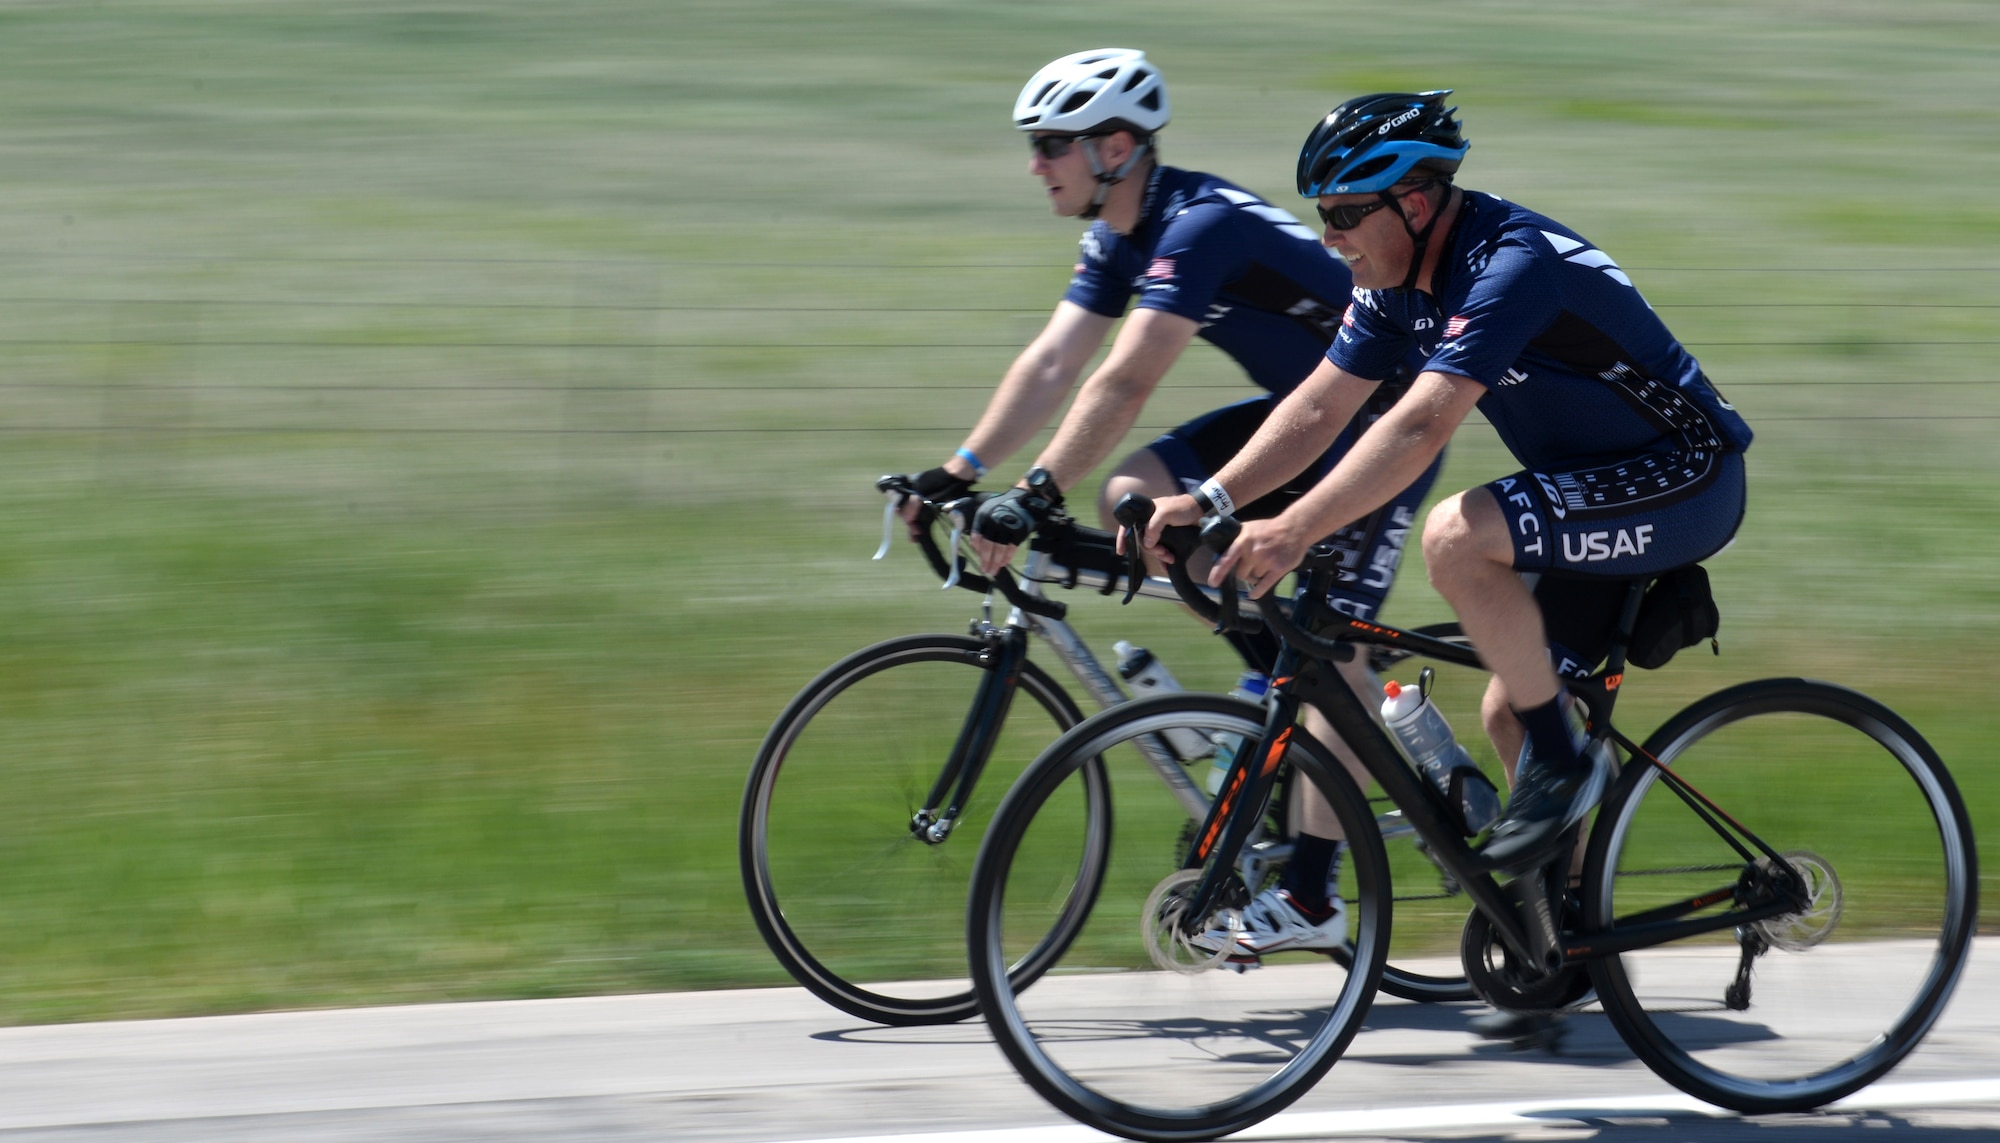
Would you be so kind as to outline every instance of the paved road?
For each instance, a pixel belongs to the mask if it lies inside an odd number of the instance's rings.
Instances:
[[[901,1138],[899,1143],[1078,1143],[1103,1137],[1071,1124],[1024,1088],[977,1023],[936,1029],[886,1029],[857,1023],[794,989],[410,1007],[0,1030],[0,1141],[368,1141],[555,1140],[601,1143],[654,1140],[748,1143]],[[1562,1057],[1510,1053],[1464,1033],[1465,1007],[1382,1003],[1332,1076],[1296,1108],[1239,1139],[1591,1139],[1617,1143],[1749,1139],[1772,1143],[1856,1137],[1857,1126],[1895,1127],[1898,1143],[2000,1139],[2000,939],[1982,942],[1946,1019],[1905,1066],[1842,1110],[1745,1122],[1701,1107],[1674,1092],[1635,1062],[1599,1016],[1581,1017]]]

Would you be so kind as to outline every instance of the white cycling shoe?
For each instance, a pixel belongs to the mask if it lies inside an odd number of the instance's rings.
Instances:
[[[1324,917],[1316,920],[1304,914],[1284,889],[1266,889],[1242,912],[1242,928],[1211,928],[1190,940],[1195,945],[1217,953],[1234,946],[1229,959],[1253,961],[1274,953],[1294,951],[1333,951],[1345,945],[1347,938],[1347,920],[1343,903],[1337,897],[1331,901],[1331,911]]]

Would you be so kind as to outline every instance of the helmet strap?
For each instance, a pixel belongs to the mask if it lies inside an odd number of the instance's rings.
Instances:
[[[1126,178],[1134,168],[1151,150],[1150,141],[1139,141],[1128,159],[1114,171],[1107,171],[1099,154],[1096,136],[1079,139],[1098,185],[1089,204],[1079,215],[1085,219],[1095,219],[1099,217],[1112,187]]]
[[[1397,292],[1406,293],[1413,289],[1421,272],[1430,238],[1445,209],[1443,205],[1435,207],[1431,218],[1420,232],[1410,226],[1407,216],[1403,214],[1390,189],[1384,189],[1381,193],[1402,220],[1406,232],[1412,240],[1413,246],[1410,265],[1404,281]],[[1446,182],[1447,192],[1444,202],[1449,205],[1452,184]],[[1428,191],[1428,184],[1420,190]]]

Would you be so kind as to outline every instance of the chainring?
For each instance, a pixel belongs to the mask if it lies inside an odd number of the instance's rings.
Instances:
[[[1551,1011],[1563,1009],[1583,998],[1592,987],[1587,968],[1581,963],[1568,964],[1551,974],[1518,963],[1484,914],[1475,909],[1469,916],[1461,939],[1461,959],[1469,982],[1482,999],[1496,1008],[1512,1011]]]

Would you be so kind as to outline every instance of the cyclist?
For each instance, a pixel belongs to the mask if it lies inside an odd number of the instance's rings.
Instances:
[[[1228,354],[1267,393],[1225,406],[1167,432],[1119,463],[1099,496],[1099,517],[1111,529],[1110,507],[1128,492],[1160,497],[1203,486],[1323,356],[1335,333],[1352,284],[1346,268],[1291,214],[1216,176],[1159,164],[1156,133],[1169,119],[1167,92],[1157,67],[1138,50],[1100,49],[1064,56],[1035,73],[1016,99],[1014,122],[1030,143],[1029,173],[1042,181],[1056,215],[1091,219],[1068,289],[1042,331],[1008,369],[978,422],[949,460],[917,477],[917,488],[933,501],[954,498],[1026,444],[1049,421],[1119,317],[1125,318],[1105,360],[1084,380],[1072,407],[1023,480],[980,507],[973,542],[987,572],[1002,566],[1074,486],[1109,457],[1165,374],[1196,335]],[[1329,884],[1337,874],[1341,832],[1324,804],[1307,808],[1281,890],[1272,890],[1251,911],[1275,917],[1262,951],[1342,945],[1347,924]],[[1435,460],[1370,512],[1329,533],[1348,561],[1333,603],[1348,614],[1372,618],[1389,589],[1416,509],[1436,474]],[[1278,482],[1235,507],[1247,519],[1274,514],[1304,491],[1402,391],[1394,380],[1351,409],[1296,480]],[[1268,666],[1275,647],[1243,644],[1249,659]]]
[[[1425,522],[1422,545],[1432,583],[1454,610],[1494,676],[1481,709],[1486,730],[1510,766],[1511,796],[1482,851],[1494,868],[1517,873],[1553,860],[1563,831],[1591,809],[1604,791],[1609,760],[1585,761],[1573,734],[1557,672],[1585,676],[1602,657],[1547,643],[1541,607],[1556,611],[1572,588],[1587,596],[1607,577],[1639,577],[1699,561],[1730,542],[1745,510],[1744,451],[1753,434],[1611,258],[1574,231],[1513,203],[1453,185],[1468,144],[1445,91],[1371,95],[1343,102],[1314,127],[1297,161],[1298,192],[1316,201],[1328,244],[1346,260],[1357,286],[1326,364],[1287,397],[1248,444],[1215,478],[1233,500],[1255,499],[1290,477],[1415,349],[1425,360],[1409,390],[1308,493],[1272,519],[1251,522],[1211,571],[1211,583],[1232,571],[1260,596],[1296,564],[1314,538],[1375,510],[1429,464],[1476,405],[1524,469],[1438,502]],[[1147,540],[1168,524],[1189,523],[1225,501],[1199,494],[1162,501]]]

